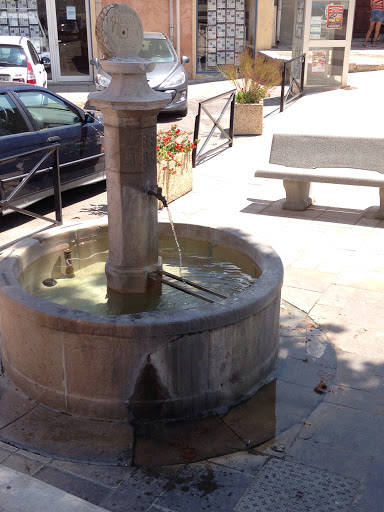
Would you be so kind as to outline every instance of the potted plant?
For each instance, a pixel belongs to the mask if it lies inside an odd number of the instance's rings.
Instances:
[[[249,49],[245,49],[240,55],[237,63],[229,64],[218,66],[219,71],[226,79],[231,81],[235,85],[236,89],[234,124],[234,135],[257,135],[262,134],[263,118],[263,99],[268,96],[268,91],[273,87],[281,84],[282,78],[281,66],[276,60],[269,59],[258,51],[254,57]]]
[[[190,138],[191,132],[181,131],[175,123],[168,131],[159,131],[157,135],[157,185],[162,188],[162,193],[166,198],[168,203],[184,195],[188,192],[192,190],[193,183],[192,162],[191,154],[197,141],[193,142]],[[159,201],[159,209],[163,208],[163,204]]]

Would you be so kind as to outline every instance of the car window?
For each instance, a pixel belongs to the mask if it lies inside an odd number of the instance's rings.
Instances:
[[[6,94],[0,94],[0,137],[8,135],[16,134],[25,132],[29,131],[25,121],[18,109],[10,97]]]
[[[0,47],[0,66],[11,67],[27,67],[27,57],[23,48],[17,46],[1,44]]]
[[[153,60],[157,62],[173,62],[175,59],[174,54],[167,40],[165,39],[143,39],[142,47],[139,53],[140,57],[149,59]]]
[[[27,41],[28,48],[31,55],[32,60],[35,65],[40,63],[39,58],[34,47],[30,41]]]
[[[62,100],[45,92],[35,90],[33,91],[25,91],[23,90],[16,93],[35,121],[39,129],[47,129],[56,127],[72,125],[81,122],[81,119],[78,113]]]

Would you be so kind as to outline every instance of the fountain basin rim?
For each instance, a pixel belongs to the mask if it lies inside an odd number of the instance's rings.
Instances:
[[[215,237],[214,243],[230,247],[245,255],[244,251],[238,249],[238,243],[230,246],[229,241],[241,241],[242,245],[255,254],[257,258],[249,257],[258,264],[262,272],[261,276],[245,290],[214,304],[203,303],[200,307],[188,309],[104,316],[73,309],[32,296],[19,285],[18,278],[23,270],[22,262],[27,253],[43,249],[44,245],[53,250],[56,246],[74,240],[74,235],[79,242],[88,234],[89,238],[102,238],[101,234],[107,233],[107,219],[75,223],[51,229],[19,242],[2,253],[0,264],[1,294],[18,303],[19,313],[25,308],[25,316],[31,310],[38,314],[41,325],[58,329],[61,317],[65,322],[66,329],[77,333],[107,335],[123,333],[129,324],[131,336],[165,333],[182,334],[196,330],[216,328],[237,322],[264,308],[273,301],[280,292],[283,275],[283,266],[280,258],[271,247],[255,241],[254,236],[241,230],[225,227],[220,228],[193,224],[176,224],[177,236],[208,241]],[[159,234],[171,236],[171,229],[168,222],[159,222]],[[200,232],[200,237],[193,236],[194,232]],[[32,263],[30,260],[26,266]]]

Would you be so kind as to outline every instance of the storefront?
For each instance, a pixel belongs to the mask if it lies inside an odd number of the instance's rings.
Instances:
[[[46,66],[49,80],[53,83],[68,81],[92,81],[89,62],[91,51],[91,40],[89,0],[0,0],[0,35],[24,36],[30,38]]]

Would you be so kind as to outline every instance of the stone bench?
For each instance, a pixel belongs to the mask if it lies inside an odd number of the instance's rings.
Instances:
[[[288,134],[274,134],[272,142],[269,165],[264,169],[255,171],[255,177],[274,179],[282,179],[286,194],[286,200],[283,205],[283,209],[294,210],[304,210],[313,203],[310,195],[312,182],[379,187],[380,206],[375,214],[375,218],[384,219],[384,141],[378,138],[324,136]]]

